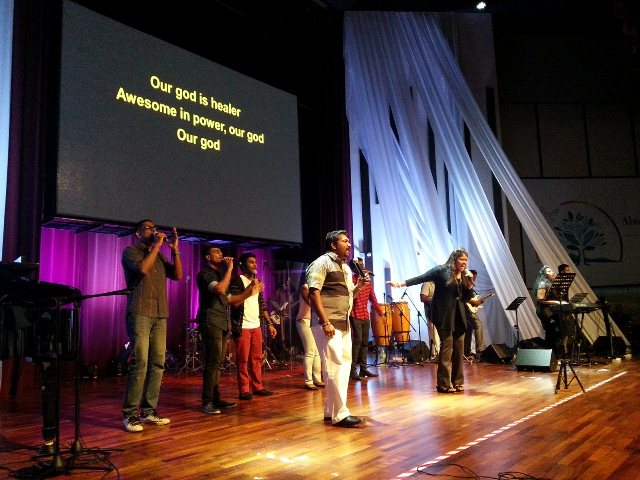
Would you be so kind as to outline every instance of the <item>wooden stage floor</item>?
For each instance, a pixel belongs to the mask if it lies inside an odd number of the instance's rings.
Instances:
[[[265,384],[277,394],[244,402],[220,415],[206,415],[199,412],[201,376],[165,374],[159,408],[161,415],[171,418],[171,424],[163,427],[146,426],[142,433],[128,433],[123,430],[120,413],[125,377],[101,378],[81,381],[80,423],[82,447],[111,450],[107,462],[91,463],[92,455],[71,456],[63,450],[62,459],[76,462],[67,474],[85,479],[377,479],[422,478],[427,473],[456,475],[460,478],[529,478],[599,480],[636,480],[640,478],[640,360],[631,357],[574,367],[587,393],[583,393],[575,379],[555,393],[558,373],[518,372],[514,364],[465,364],[466,390],[461,394],[438,394],[435,390],[436,364],[373,367],[381,376],[349,384],[349,405],[353,414],[366,417],[365,426],[352,429],[334,427],[323,421],[323,390],[304,391],[300,365],[283,364],[265,372]],[[0,477],[21,474],[29,479],[39,464],[32,458],[41,439],[41,406],[36,398],[29,402],[3,399],[0,404]],[[68,448],[75,438],[73,381],[66,381],[62,387],[60,447]],[[221,387],[225,400],[237,400],[235,374],[223,375]],[[90,469],[95,466],[114,466],[111,472]],[[504,472],[520,472],[501,477]]]

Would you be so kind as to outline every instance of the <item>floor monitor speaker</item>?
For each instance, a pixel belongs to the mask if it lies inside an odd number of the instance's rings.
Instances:
[[[609,356],[612,352],[614,357],[621,357],[625,355],[627,350],[627,346],[622,338],[617,336],[612,336],[610,340],[608,336],[599,336],[595,341],[593,345],[593,352],[599,354]]]
[[[545,340],[539,337],[533,337],[535,338],[526,339],[519,342],[518,348],[529,349],[542,349],[547,348]]]
[[[526,349],[520,348],[517,350],[516,361],[516,369],[519,371],[530,371],[553,372],[557,371],[558,363],[556,356],[551,349]]]
[[[508,363],[512,360],[513,356],[509,347],[505,344],[491,344],[483,351],[482,356],[482,360],[486,362],[493,363]]]
[[[408,342],[400,345],[400,347],[407,361],[407,362],[411,363],[429,361],[429,348],[424,341],[413,340],[409,340]]]

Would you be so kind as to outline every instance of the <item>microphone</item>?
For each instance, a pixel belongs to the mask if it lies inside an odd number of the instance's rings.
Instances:
[[[173,237],[166,234],[165,235],[164,242],[168,244],[172,242],[173,238]],[[155,241],[160,233],[165,233],[163,232],[156,231],[153,233],[153,237]]]
[[[407,294],[407,290],[406,288],[403,294],[402,293],[401,299],[405,297]]]
[[[349,266],[354,270],[355,270],[360,277],[364,278],[367,276],[366,275],[359,263],[353,259],[349,262]]]
[[[469,277],[470,278],[474,277],[473,276],[473,275],[470,270],[466,269],[465,272],[465,276]]]

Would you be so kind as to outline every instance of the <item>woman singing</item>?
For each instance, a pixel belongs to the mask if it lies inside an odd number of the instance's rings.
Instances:
[[[465,302],[477,306],[471,298],[473,297],[473,285],[471,281],[471,273],[467,270],[468,254],[464,248],[457,248],[450,255],[446,263],[435,267],[423,274],[403,282],[386,282],[393,287],[401,287],[421,284],[428,281],[434,282],[435,288],[431,304],[431,320],[436,328],[441,341],[440,353],[437,374],[437,392],[442,393],[450,393],[463,392],[464,376],[463,371],[464,337],[467,326]]]

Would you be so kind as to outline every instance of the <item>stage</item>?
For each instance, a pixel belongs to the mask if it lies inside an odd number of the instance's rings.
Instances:
[[[117,478],[134,479],[372,479],[421,478],[425,472],[496,478],[503,472],[520,472],[504,478],[526,478],[616,480],[637,479],[640,466],[640,411],[637,400],[640,389],[640,361],[630,356],[612,361],[606,359],[574,367],[585,394],[569,369],[568,382],[556,393],[558,372],[518,371],[514,363],[465,363],[465,392],[456,394],[438,394],[435,389],[436,363],[370,366],[380,376],[349,383],[349,405],[353,414],[365,417],[367,422],[359,428],[340,428],[323,421],[323,390],[304,391],[300,363],[271,363],[271,370],[265,366],[265,385],[276,392],[273,397],[255,397],[250,401],[238,401],[235,372],[224,372],[221,383],[222,399],[237,401],[240,405],[218,415],[205,415],[199,411],[201,378],[198,374],[165,373],[159,407],[160,414],[171,419],[169,426],[146,426],[141,434],[124,432],[120,412],[126,378],[122,376],[81,380],[80,424],[81,442],[86,449],[111,450],[104,461],[91,464],[92,455],[80,455],[69,473],[87,479]],[[38,392],[29,399],[2,398],[0,405],[1,477],[16,472],[30,474],[37,463],[33,456],[41,440],[41,405]],[[75,441],[73,380],[64,380],[61,391],[60,442],[64,461],[71,457],[65,450]],[[82,467],[113,466],[113,471],[78,469]]]

